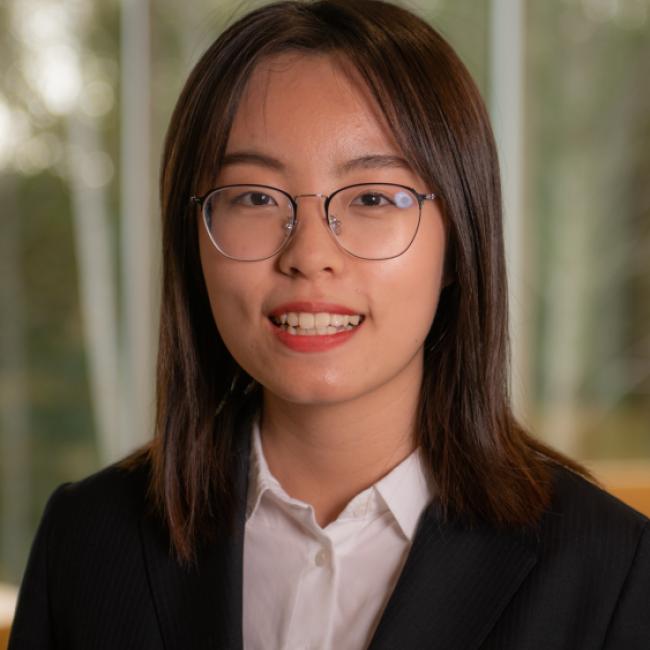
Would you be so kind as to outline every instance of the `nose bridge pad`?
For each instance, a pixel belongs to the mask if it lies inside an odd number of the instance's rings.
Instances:
[[[335,235],[340,235],[341,233],[342,225],[339,219],[335,215],[330,213],[328,216],[328,224],[330,228]]]

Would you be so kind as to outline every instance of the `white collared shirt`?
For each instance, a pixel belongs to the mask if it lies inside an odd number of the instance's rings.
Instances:
[[[406,559],[421,513],[433,496],[421,454],[418,448],[379,481],[354,497],[335,520],[322,529],[316,521],[313,507],[288,495],[270,472],[263,454],[259,429],[255,424],[252,435],[244,551],[243,607],[243,633],[245,650],[361,650],[368,645]]]

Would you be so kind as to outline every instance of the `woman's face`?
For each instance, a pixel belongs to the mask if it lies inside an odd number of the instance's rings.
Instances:
[[[244,262],[226,258],[213,247],[202,223],[198,222],[201,262],[216,325],[225,344],[240,366],[276,397],[292,403],[322,405],[346,401],[394,389],[418,391],[422,375],[423,344],[434,317],[441,288],[445,248],[445,229],[435,201],[424,201],[418,233],[407,251],[395,258],[376,262],[357,258],[340,249],[325,221],[322,197],[298,197],[298,227],[288,245],[277,256],[262,261]],[[412,187],[422,194],[431,190],[405,163],[398,163],[402,155],[360,77],[343,69],[331,56],[284,54],[266,60],[255,69],[237,111],[227,145],[226,155],[230,160],[213,180],[212,187],[230,184],[264,184],[283,189],[291,195],[328,193],[355,183],[395,183]],[[341,322],[334,315],[360,315],[360,325],[341,334],[290,334],[273,321],[287,318],[309,329],[312,313],[330,314],[330,328]]]

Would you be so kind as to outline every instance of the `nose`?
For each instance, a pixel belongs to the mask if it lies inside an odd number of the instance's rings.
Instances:
[[[287,275],[309,277],[315,277],[322,273],[336,274],[343,268],[345,261],[344,257],[345,253],[338,245],[328,225],[325,214],[324,202],[326,198],[324,194],[302,194],[294,197],[299,206],[297,212],[296,229],[286,247],[279,255],[278,264],[281,271]]]

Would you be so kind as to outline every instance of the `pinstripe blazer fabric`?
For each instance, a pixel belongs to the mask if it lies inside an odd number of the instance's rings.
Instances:
[[[423,513],[408,558],[368,648],[374,650],[650,650],[650,536],[648,519],[566,469],[556,469],[554,500],[536,535],[442,522],[434,504]],[[34,541],[21,588],[9,650],[229,650],[242,649],[242,562],[248,451],[246,442],[239,454],[237,494],[241,504],[236,532],[201,548],[197,569],[185,570],[173,560],[165,527],[145,510],[146,468],[130,473],[112,466],[80,482],[60,486],[49,499]]]

